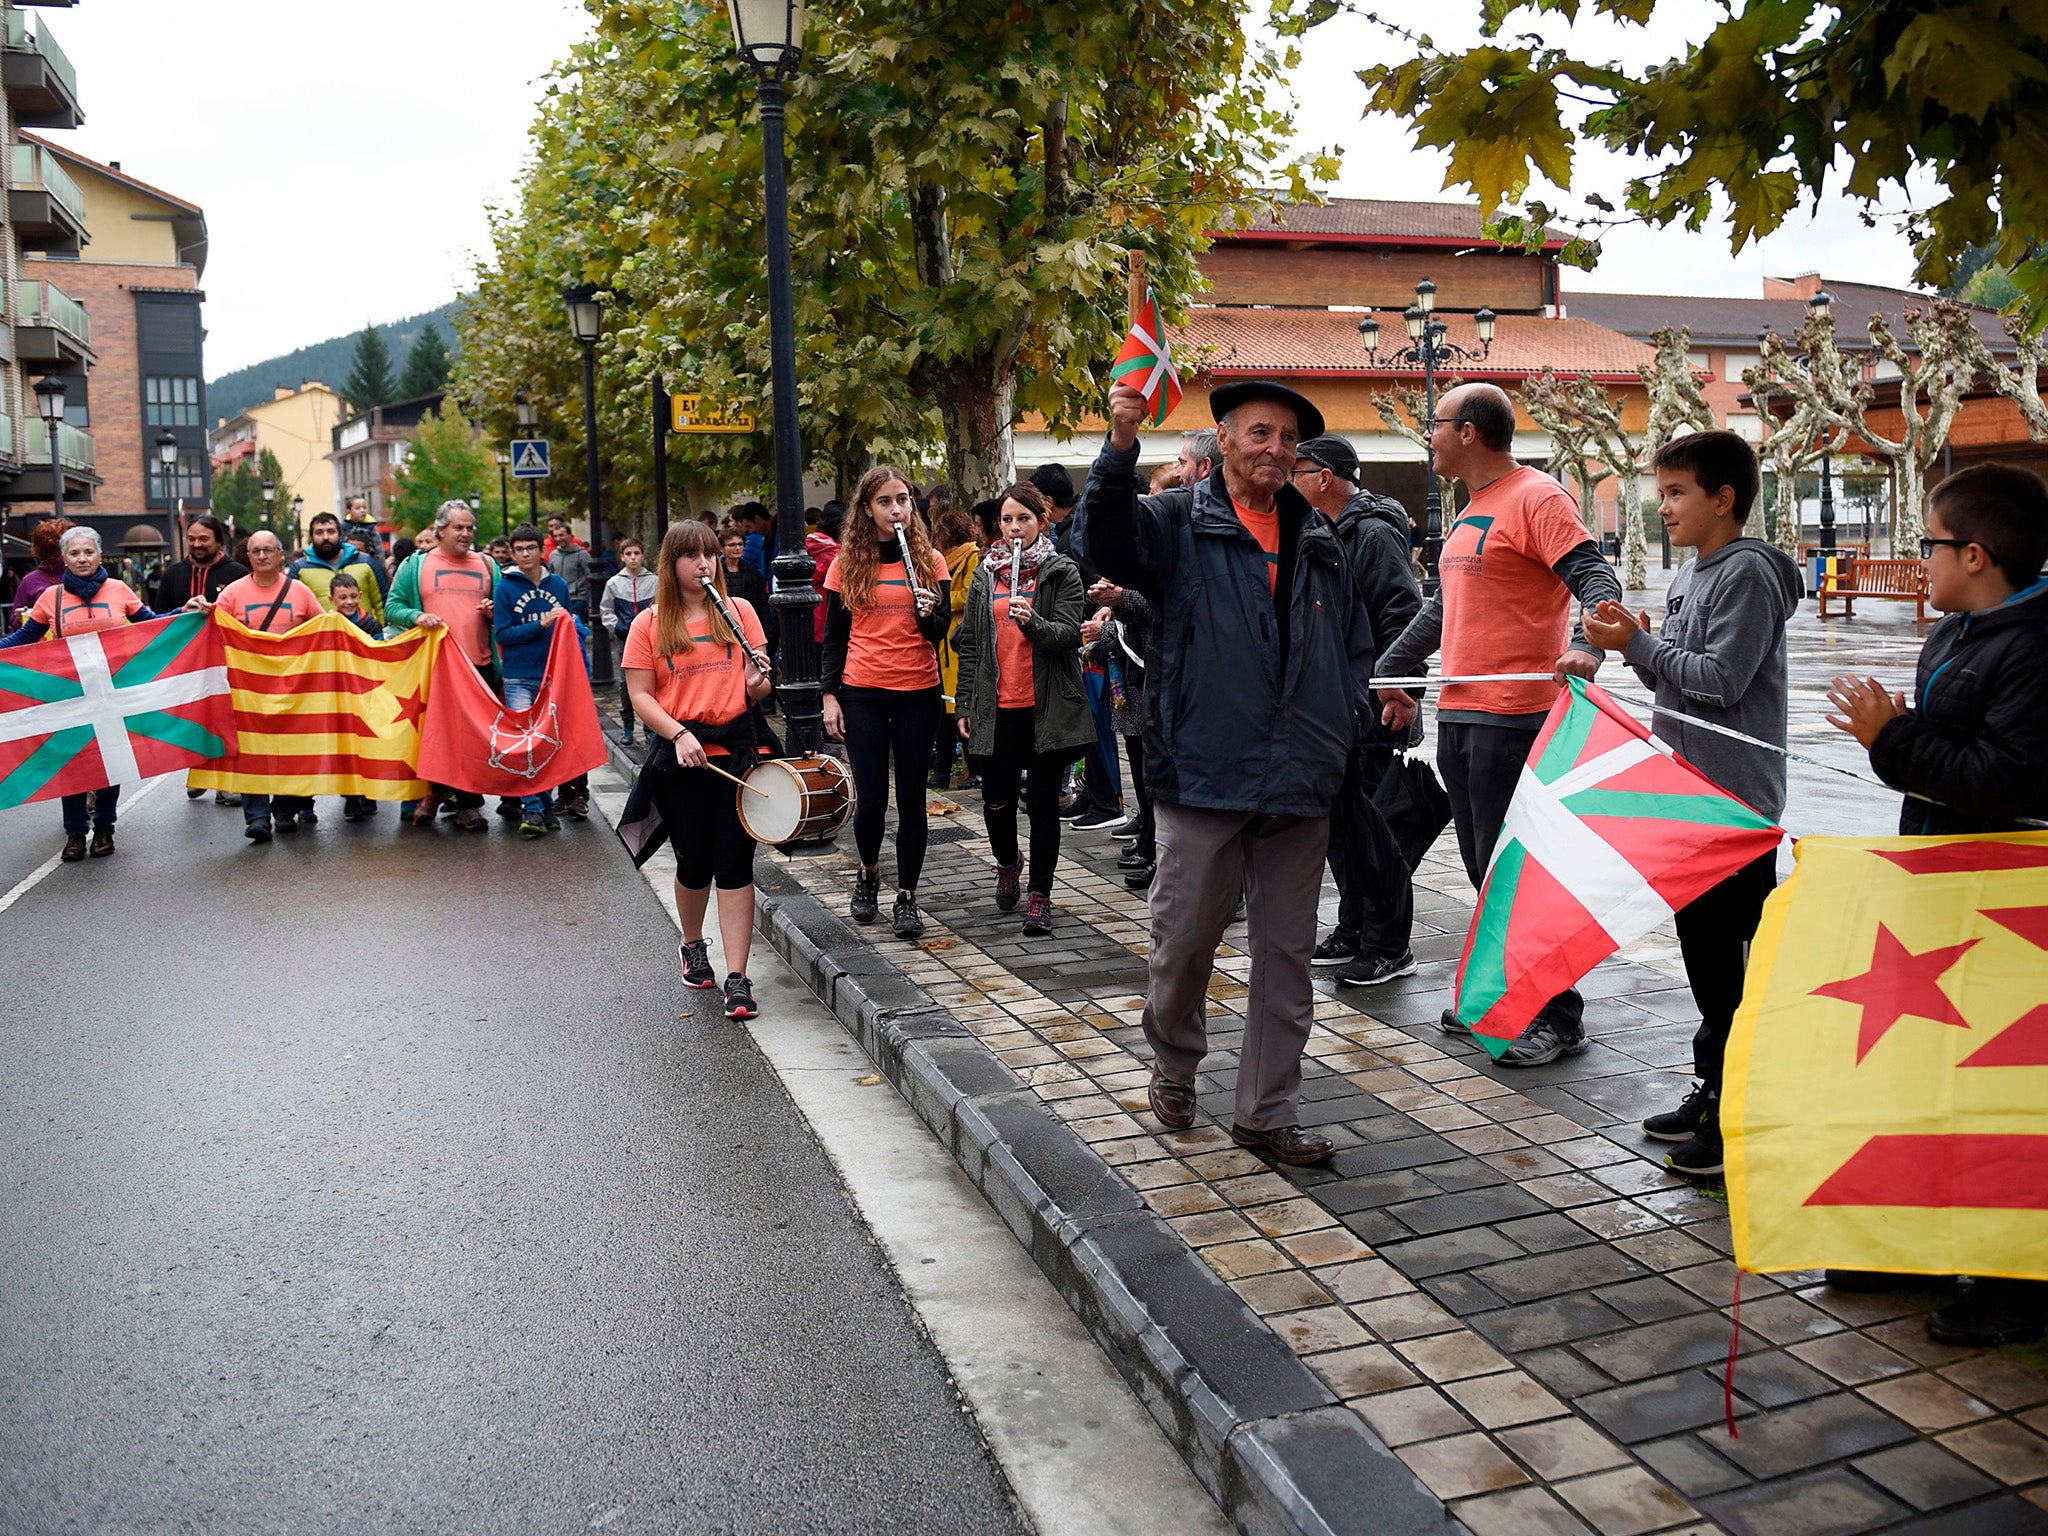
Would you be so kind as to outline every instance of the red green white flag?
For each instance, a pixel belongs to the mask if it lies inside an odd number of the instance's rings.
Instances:
[[[1521,774],[1472,919],[1457,979],[1456,1015],[1497,1058],[1553,996],[1580,980],[1616,949],[1651,931],[1727,875],[1779,846],[1783,830],[1708,779],[1652,736],[1599,687],[1572,677],[1556,701]]]
[[[1112,379],[1138,389],[1152,407],[1151,426],[1161,426],[1182,398],[1182,388],[1169,348],[1155,295],[1147,288],[1143,307],[1132,319],[1126,339],[1113,364]]]
[[[194,613],[39,642],[0,653],[0,809],[113,785],[131,784],[235,752],[237,739],[221,637],[207,613]]]

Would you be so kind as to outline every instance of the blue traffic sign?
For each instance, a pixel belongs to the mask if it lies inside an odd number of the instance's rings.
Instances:
[[[550,451],[548,440],[513,440],[511,444],[511,476],[518,479],[544,479],[550,475]]]

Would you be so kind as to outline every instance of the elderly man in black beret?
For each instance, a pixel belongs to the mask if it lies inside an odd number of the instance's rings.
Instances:
[[[1330,1157],[1332,1142],[1300,1124],[1300,1059],[1313,1022],[1310,964],[1331,803],[1342,782],[1374,659],[1371,630],[1333,528],[1292,485],[1298,445],[1323,433],[1322,415],[1308,399],[1276,382],[1232,382],[1211,393],[1220,461],[1201,484],[1152,496],[1140,495],[1138,427],[1150,411],[1139,392],[1121,384],[1109,390],[1109,438],[1090,472],[1077,517],[1077,541],[1108,579],[1151,598],[1158,612],[1147,659],[1145,746],[1157,826],[1157,873],[1150,889],[1152,936],[1144,1027],[1154,1055],[1149,1104],[1163,1125],[1182,1129],[1195,1119],[1195,1076],[1207,1048],[1205,1009],[1214,953],[1244,894],[1252,960],[1232,1129],[1233,1139],[1287,1164],[1307,1165]]]

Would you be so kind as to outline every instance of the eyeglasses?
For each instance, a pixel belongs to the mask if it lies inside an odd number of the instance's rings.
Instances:
[[[1326,472],[1326,467],[1312,462],[1307,464],[1297,465],[1291,473],[1291,477],[1298,477],[1305,474],[1317,474]]]
[[[1468,418],[1459,417],[1447,418],[1439,418],[1433,417],[1426,423],[1427,429],[1432,430],[1436,427],[1444,425],[1458,426],[1472,424]]]
[[[1998,563],[1996,555],[1988,546],[1981,546],[1981,542],[1977,540],[1946,538],[1937,538],[1924,536],[1919,541],[1920,555],[1923,560],[1931,559],[1936,548],[1941,547],[1950,547],[1960,550],[1976,544],[1986,549],[1986,553],[1994,565]]]

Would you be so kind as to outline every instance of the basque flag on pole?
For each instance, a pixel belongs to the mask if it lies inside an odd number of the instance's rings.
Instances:
[[[1150,425],[1161,426],[1182,398],[1183,391],[1170,352],[1155,295],[1147,287],[1143,304],[1132,316],[1127,337],[1112,366],[1112,379],[1138,389],[1153,408]]]
[[[139,781],[235,752],[237,738],[221,639],[208,614],[195,613],[41,642],[0,654],[0,808]]]

